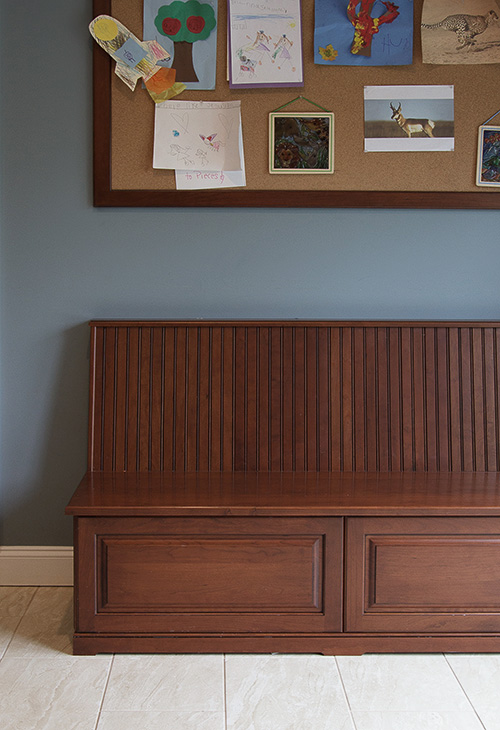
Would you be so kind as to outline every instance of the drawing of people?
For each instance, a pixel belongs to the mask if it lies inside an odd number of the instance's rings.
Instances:
[[[180,161],[183,161],[186,166],[190,166],[193,165],[193,161],[188,153],[189,153],[189,147],[185,148],[177,144],[170,144],[170,152],[173,156],[177,156]]]
[[[275,49],[272,55],[273,63],[276,58],[281,61],[281,65],[286,62],[291,62],[291,58],[290,50],[293,44],[293,42],[289,40],[285,34],[283,34],[274,47]]]
[[[252,46],[255,50],[265,52],[270,52],[270,48],[265,44],[267,43],[270,47],[271,42],[271,38],[265,34],[263,30],[259,30],[253,43]]]

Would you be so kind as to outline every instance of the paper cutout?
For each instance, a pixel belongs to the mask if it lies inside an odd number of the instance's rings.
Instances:
[[[424,63],[441,64],[479,64],[500,62],[500,10],[493,0],[464,0],[457,8],[457,3],[450,0],[425,0],[422,10],[421,36],[422,40],[422,59]]]
[[[216,171],[242,171],[242,158],[239,145],[241,122],[240,101],[228,102],[167,102],[156,106],[155,121],[153,167],[162,169]]]
[[[244,162],[242,129],[240,125],[239,140],[239,147],[242,169],[238,171],[207,171],[202,169],[189,171],[176,170],[175,175],[176,185],[177,189],[187,190],[192,189],[208,189],[225,188],[244,187],[246,184],[246,178]]]
[[[476,184],[479,186],[500,187],[500,126],[486,125],[481,125],[479,129],[477,167]]]
[[[413,0],[396,0],[397,4],[392,2],[379,0],[315,0],[314,63],[326,65],[356,65],[373,66],[396,65],[411,65],[413,61]]]
[[[143,20],[144,34],[146,38],[154,39],[166,48],[172,57],[169,61],[162,61],[161,65],[175,67],[178,81],[183,82],[188,89],[215,89],[217,37],[216,29],[217,21],[217,0],[176,0],[167,4],[158,0],[144,0],[144,16]]]
[[[370,86],[364,88],[365,124],[365,151],[389,151],[393,152],[416,151],[452,151],[454,147],[454,86],[421,86]]]
[[[373,36],[379,32],[380,26],[386,23],[392,23],[399,15],[398,6],[391,2],[381,1],[387,10],[380,15],[373,18],[371,14],[376,0],[349,0],[347,8],[347,15],[354,28],[354,38],[351,47],[351,53],[369,57],[371,56],[371,48]]]
[[[99,45],[116,61],[115,73],[133,92],[139,79],[143,80],[150,95],[156,103],[162,102],[180,93],[186,88],[183,84],[175,82],[175,70],[169,69],[169,74],[157,64],[160,60],[170,59],[170,54],[159,44],[155,41],[140,41],[121,23],[110,16],[100,15],[93,19],[89,26],[90,33]]]
[[[279,3],[258,4],[250,0],[229,0],[229,69],[230,87],[235,88],[272,87],[294,87],[303,86],[302,42],[300,0],[284,0]]]

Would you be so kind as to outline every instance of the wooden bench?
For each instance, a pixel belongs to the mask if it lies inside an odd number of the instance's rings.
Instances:
[[[120,652],[313,652],[328,654],[357,654],[365,652],[500,652],[500,322],[378,322],[230,321],[159,322],[91,322],[91,367],[88,471],[66,510],[75,524],[75,653]]]

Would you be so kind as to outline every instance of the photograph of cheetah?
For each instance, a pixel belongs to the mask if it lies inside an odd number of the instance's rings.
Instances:
[[[500,62],[500,0],[466,0],[458,5],[457,0],[425,0],[422,12],[421,33],[423,62],[437,64],[479,64]],[[461,12],[457,12],[458,6]]]

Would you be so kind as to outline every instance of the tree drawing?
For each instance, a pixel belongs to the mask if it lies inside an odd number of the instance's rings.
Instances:
[[[174,55],[173,66],[176,70],[176,80],[183,82],[197,82],[198,78],[193,63],[192,51],[194,42],[207,39],[216,25],[215,13],[212,6],[207,3],[201,3],[196,0],[189,0],[185,3],[181,0],[176,0],[168,5],[160,7],[154,22],[159,33],[171,39],[174,43]]]
[[[387,11],[377,18],[372,18],[371,12],[376,0],[349,0],[347,11],[347,15],[354,28],[354,37],[351,49],[351,53],[369,57],[371,54],[371,46],[373,37],[379,30],[380,25],[393,22],[399,16],[398,6],[389,1],[382,1]],[[360,10],[356,12],[357,5],[360,5]]]

